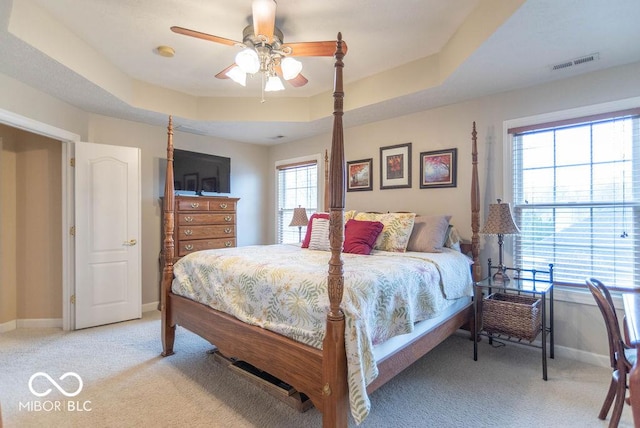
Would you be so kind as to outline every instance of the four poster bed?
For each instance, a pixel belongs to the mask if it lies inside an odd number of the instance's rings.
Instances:
[[[368,395],[464,326],[476,331],[472,299],[472,278],[480,281],[479,244],[479,201],[475,122],[472,133],[472,188],[471,192],[472,236],[471,248],[473,263],[459,251],[443,249],[427,256],[423,253],[374,251],[369,255],[351,254],[346,251],[345,233],[349,235],[351,220],[345,222],[345,165],[343,141],[343,38],[338,34],[335,57],[334,122],[327,189],[329,194],[328,252],[288,245],[258,246],[201,251],[182,258],[175,264],[173,164],[173,134],[171,118],[168,127],[167,167],[164,200],[161,307],[163,356],[172,355],[177,324],[209,340],[224,356],[241,360],[273,375],[307,396],[322,414],[324,427],[346,427],[349,410],[359,424],[369,412]],[[424,301],[408,308],[393,306],[412,293]],[[371,313],[388,311],[383,318],[393,318],[397,322],[390,326],[380,324]],[[219,290],[206,289],[206,281],[217,278]],[[239,273],[228,273],[232,264],[241,265]],[[391,284],[392,294],[382,287],[380,283]],[[267,301],[264,308],[257,306],[259,300]],[[266,289],[255,286],[261,281],[266,283]],[[294,320],[296,325],[289,325],[283,320]],[[455,284],[445,289],[445,282]],[[389,300],[388,307],[379,302]]]

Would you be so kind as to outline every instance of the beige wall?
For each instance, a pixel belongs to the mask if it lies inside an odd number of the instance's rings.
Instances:
[[[166,126],[153,126],[101,116],[91,115],[87,141],[94,143],[137,147],[141,148],[142,200],[142,234],[141,238],[142,252],[142,303],[155,302],[159,300],[159,257],[161,242],[161,213],[162,209],[159,198],[163,194],[166,159]],[[238,205],[238,230],[237,241],[240,246],[266,243],[267,226],[263,212],[266,204],[267,188],[263,178],[267,175],[267,147],[227,141],[212,137],[206,137],[180,132],[174,132],[174,144],[176,148],[219,155],[231,158],[231,196],[240,198]]]
[[[427,214],[449,212],[465,237],[470,237],[470,215],[468,209],[470,170],[470,135],[472,122],[477,120],[482,194],[482,210],[503,192],[502,168],[502,126],[506,120],[640,96],[640,63],[630,65],[552,83],[486,97],[362,126],[349,127],[349,111],[344,115],[346,160],[374,158],[374,191],[347,193],[347,208],[362,210],[409,210]],[[164,126],[153,126],[87,114],[0,74],[0,91],[12,96],[0,98],[0,108],[14,112],[81,135],[82,139],[98,143],[133,146],[142,148],[143,220],[143,304],[157,301],[158,273],[158,255],[160,248],[160,208],[158,200],[163,183],[163,167],[166,133]],[[232,157],[232,194],[241,198],[238,219],[240,245],[275,242],[274,165],[275,161],[324,152],[330,145],[329,128],[325,135],[271,147],[226,142],[219,139],[176,132],[175,147]],[[559,292],[556,310],[557,345],[577,354],[586,353],[607,354],[606,336],[600,316],[589,294]],[[420,189],[418,183],[419,167],[415,160],[420,151],[458,147],[458,187],[446,189]],[[411,189],[379,190],[379,147],[412,141],[414,159]],[[18,164],[17,154],[3,152],[2,191],[6,194],[5,176],[12,174],[9,167],[5,172],[5,162]],[[4,234],[12,212],[5,218],[6,206],[2,203],[3,253],[6,247]],[[483,258],[494,253],[493,242],[483,243]],[[0,285],[0,297],[13,292]],[[11,268],[2,270],[3,279],[11,276]],[[37,317],[51,316],[42,311]]]
[[[373,158],[373,190],[365,192],[346,192],[346,209],[381,211],[412,211],[424,214],[453,214],[452,221],[468,240],[471,236],[470,194],[471,154],[471,126],[473,121],[477,122],[481,195],[481,225],[488,205],[503,194],[503,123],[509,120],[640,96],[640,62],[630,65],[520,90],[503,93],[365,125],[349,127],[349,111],[344,114],[345,155],[346,161]],[[574,292],[558,292],[556,309],[556,344],[570,349],[574,352],[593,352],[603,355],[608,353],[604,324],[591,296]],[[419,152],[458,147],[457,188],[419,189]],[[380,190],[379,147],[412,142],[412,189]],[[330,148],[331,136],[323,135],[301,141],[286,143],[273,147],[270,153],[271,165],[280,160],[318,153]],[[481,261],[498,253],[495,240],[481,240]],[[274,225],[275,209],[273,204],[269,208],[270,222]],[[270,188],[270,200],[275,200],[275,189],[273,184]],[[272,227],[269,238],[272,242],[275,238],[275,232]]]
[[[0,135],[3,141],[2,158],[2,215],[1,219],[2,233],[2,283],[0,287],[1,304],[0,323],[16,319],[47,318],[59,319],[62,315],[62,260],[61,143],[44,137],[0,125]]]

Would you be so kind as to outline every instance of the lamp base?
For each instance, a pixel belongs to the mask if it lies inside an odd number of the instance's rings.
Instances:
[[[500,266],[496,273],[492,276],[492,282],[496,284],[505,284],[511,281],[510,277],[507,274],[503,266]]]

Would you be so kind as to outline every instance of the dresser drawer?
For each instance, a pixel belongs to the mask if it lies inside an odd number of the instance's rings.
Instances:
[[[236,203],[235,199],[231,199],[227,200],[223,199],[218,199],[216,200],[209,200],[209,211],[231,211],[236,212]]]
[[[182,226],[183,225],[205,225],[224,224],[228,224],[235,225],[235,213],[217,213],[203,214],[197,213],[199,214],[178,214],[178,224]]]
[[[202,250],[223,248],[234,247],[236,246],[236,242],[235,238],[225,238],[223,239],[211,239],[191,241],[181,241],[179,245],[178,252],[178,256],[183,256],[193,252]]]
[[[182,241],[186,239],[188,240],[199,239],[216,238],[235,237],[235,225],[231,224],[227,225],[186,226],[178,226],[178,239]]]
[[[209,200],[203,200],[199,198],[195,198],[193,199],[181,199],[177,201],[178,211],[209,211]]]

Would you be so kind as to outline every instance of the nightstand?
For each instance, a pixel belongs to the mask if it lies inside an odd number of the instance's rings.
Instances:
[[[507,282],[498,282],[493,279],[491,274],[499,268],[492,265],[489,258],[489,276],[481,281],[474,283],[474,292],[476,328],[476,340],[483,336],[488,338],[491,345],[495,340],[499,343],[513,342],[528,346],[540,348],[542,352],[542,363],[543,379],[547,381],[547,352],[550,358],[554,358],[553,264],[548,264],[548,270],[505,268],[514,278]],[[474,359],[477,359],[477,342],[474,348]],[[535,338],[541,336],[540,344],[534,343]]]

